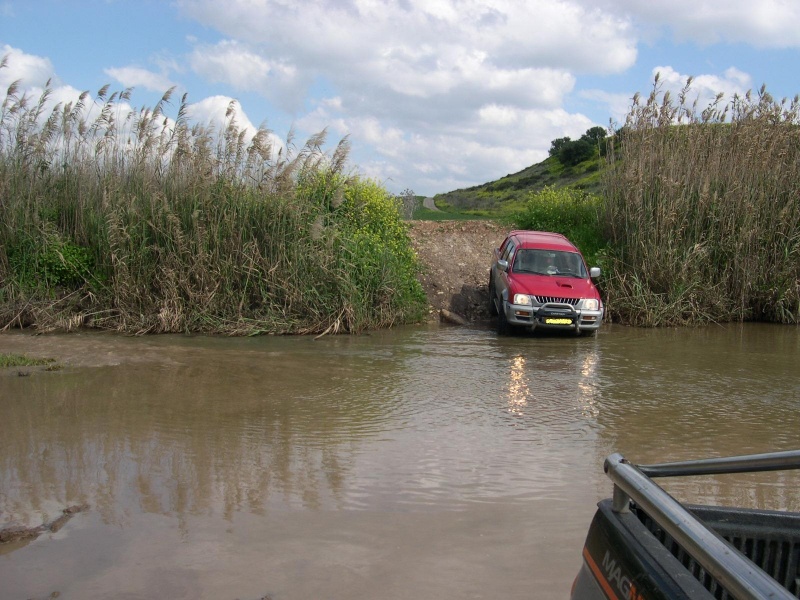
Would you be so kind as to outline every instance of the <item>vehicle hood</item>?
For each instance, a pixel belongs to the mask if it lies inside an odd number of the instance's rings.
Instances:
[[[514,274],[509,277],[509,285],[511,293],[520,293],[534,295],[570,298],[595,298],[599,299],[599,295],[591,279],[581,279],[573,277],[566,277],[525,274]]]

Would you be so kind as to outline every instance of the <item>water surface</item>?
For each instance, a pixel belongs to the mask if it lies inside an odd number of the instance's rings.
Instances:
[[[699,329],[655,330],[607,327],[594,338],[525,336],[499,338],[489,329],[436,327],[405,328],[359,336],[312,338],[127,337],[93,333],[51,336],[0,334],[0,351],[58,358],[65,367],[58,372],[16,368],[0,373],[0,525],[37,525],[55,518],[65,506],[87,501],[92,509],[73,517],[63,529],[30,542],[0,546],[0,598],[130,598],[286,599],[329,598],[566,598],[579,565],[582,544],[597,501],[610,495],[611,485],[602,473],[602,460],[615,450],[640,463],[800,448],[799,329],[750,324]],[[797,473],[691,478],[666,483],[670,492],[686,501],[800,510]]]

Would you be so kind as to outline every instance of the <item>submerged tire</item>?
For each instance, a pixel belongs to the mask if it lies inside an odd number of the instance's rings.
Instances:
[[[498,314],[496,303],[496,293],[493,279],[490,275],[489,285],[488,286],[489,298],[488,302],[489,306],[489,314],[493,316]]]
[[[507,320],[504,308],[502,308],[498,310],[497,319],[497,333],[500,335],[507,335],[511,333],[511,327]]]

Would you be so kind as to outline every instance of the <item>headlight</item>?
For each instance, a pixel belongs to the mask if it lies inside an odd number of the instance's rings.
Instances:
[[[531,305],[531,300],[529,295],[523,294],[515,294],[513,304],[518,305]]]
[[[593,311],[598,310],[599,306],[599,301],[596,299],[583,299],[583,307],[585,310],[589,310]]]

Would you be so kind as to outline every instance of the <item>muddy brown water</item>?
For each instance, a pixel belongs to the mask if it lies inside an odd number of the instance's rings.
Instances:
[[[640,463],[800,448],[800,328],[750,324],[698,329],[648,330],[608,326],[595,338],[522,336],[500,339],[489,329],[423,326],[348,337],[302,338],[127,337],[90,333],[49,336],[10,333],[0,334],[0,351],[57,358],[64,368],[51,373],[38,368],[13,368],[0,371],[0,525],[41,525],[70,504],[88,502],[91,509],[72,518],[60,531],[0,547],[0,598],[69,598],[326,599],[566,598],[580,563],[581,548],[596,502],[612,492],[601,462],[615,450]],[[672,494],[686,501],[800,510],[800,477],[795,473],[690,478],[666,483]]]

